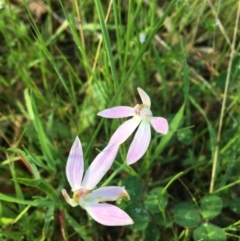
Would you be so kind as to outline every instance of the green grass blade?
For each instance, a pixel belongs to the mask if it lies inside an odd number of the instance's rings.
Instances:
[[[59,203],[60,201],[57,195],[56,196],[56,191],[53,189],[51,185],[42,179],[40,183],[39,184],[39,180],[37,180],[26,178],[16,178],[12,180],[14,181],[14,182],[23,184],[29,186],[31,186],[37,188],[42,191],[46,194],[56,202]]]
[[[0,200],[3,201],[14,203],[22,204],[26,205],[30,205],[36,207],[41,207],[52,206],[56,206],[56,203],[52,201],[39,200],[29,201],[24,200],[9,196],[2,193],[0,193]]]
[[[185,51],[184,53],[184,48],[181,38],[180,41],[181,53],[183,61],[184,82],[184,102],[183,104],[171,122],[169,127],[169,131],[167,135],[163,136],[160,143],[159,144],[156,148],[156,149],[153,160],[160,154],[167,145],[171,139],[175,132],[179,127],[183,119],[184,112],[185,106],[186,106],[189,94],[189,75],[188,68],[186,60]]]
[[[50,169],[54,172],[55,172],[55,166],[54,161],[50,148],[51,145],[45,132],[40,118],[39,115],[36,104],[33,94],[32,94],[31,98],[32,108],[34,116],[34,123],[36,131],[38,135],[39,143],[40,141],[41,148],[46,159],[46,161]]]
[[[167,135],[163,136],[160,142],[157,146],[155,151],[154,156],[152,159],[153,160],[158,156],[159,156],[161,152],[162,152],[169,142],[180,125],[183,119],[184,110],[185,108],[185,104],[183,104],[177,113],[174,117],[170,124],[169,129],[169,131]]]
[[[28,206],[24,208],[21,212],[11,223],[12,224],[13,224],[19,221],[21,218],[28,210],[31,206],[29,204]]]
[[[40,183],[41,181],[40,175],[36,166],[28,155],[23,151],[17,148],[10,148],[7,150],[15,153],[17,153],[23,156],[23,157],[28,163],[31,169],[31,170],[33,173],[34,178]]]
[[[80,226],[78,222],[74,219],[66,212],[64,212],[65,214],[66,219],[68,223],[79,235],[84,241],[93,241],[92,238],[88,237],[88,235],[86,231],[86,228],[84,226]]]
[[[55,207],[50,207],[49,209],[48,207],[47,213],[46,211],[44,222],[42,234],[44,240],[45,239],[47,238],[49,241],[51,238],[50,230],[51,226],[51,224],[50,226],[52,220],[54,220],[54,215]]]
[[[112,52],[112,48],[109,35],[107,29],[105,21],[101,2],[98,0],[94,0],[96,8],[100,22],[101,30],[102,30],[103,40],[107,54],[112,75],[115,91],[117,90],[118,82],[118,80],[116,72],[114,60]]]
[[[138,63],[141,59],[147,48],[152,41],[155,35],[164,22],[164,21],[169,13],[173,8],[177,0],[173,0],[167,7],[164,12],[164,14],[163,16],[154,27],[150,30],[148,38],[146,40],[142,46],[142,48],[139,52],[136,58],[133,62],[130,68],[126,74],[123,78],[115,94],[110,102],[111,103],[107,106],[109,107],[113,106],[117,99],[120,94],[124,88],[127,83],[129,79],[129,78],[136,68]],[[94,133],[94,134],[89,144],[85,153],[85,155],[87,155],[92,146],[93,142],[96,138],[96,137],[100,130],[103,124],[104,119],[102,118]],[[96,0],[94,1],[98,1],[100,0]]]
[[[190,101],[200,113],[201,113],[205,120],[207,124],[208,130],[210,137],[210,145],[212,157],[214,156],[214,152],[216,143],[216,133],[212,125],[212,124],[206,115],[205,111],[202,109],[192,96],[189,96],[189,99]]]

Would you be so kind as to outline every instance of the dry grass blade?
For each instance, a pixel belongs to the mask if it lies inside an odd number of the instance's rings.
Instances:
[[[236,20],[234,29],[233,38],[231,46],[231,50],[230,57],[227,74],[225,86],[224,93],[223,101],[221,111],[219,123],[218,132],[217,136],[216,147],[214,155],[212,171],[210,186],[209,191],[211,194],[214,190],[214,180],[215,180],[217,164],[219,151],[219,145],[221,138],[221,134],[223,123],[224,112],[225,112],[227,96],[230,79],[231,69],[232,69],[232,65],[235,49],[237,35],[238,29],[239,20],[240,12],[240,0],[238,2],[238,7],[236,16]]]
[[[81,17],[78,4],[77,0],[74,1],[77,13],[77,14],[79,29],[80,36],[83,47],[84,49],[85,47],[85,43],[83,31]]]

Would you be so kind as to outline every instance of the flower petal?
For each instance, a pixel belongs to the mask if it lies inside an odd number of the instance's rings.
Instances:
[[[72,191],[74,191],[80,188],[84,169],[84,162],[82,148],[80,140],[77,136],[71,148],[68,158],[66,168],[66,173],[67,179],[72,189]]]
[[[90,203],[84,207],[86,210],[94,220],[103,225],[110,226],[120,226],[133,224],[133,220],[130,218],[128,214],[116,206],[111,204],[103,203]]]
[[[78,203],[74,201],[74,200],[70,198],[66,190],[64,189],[62,189],[62,194],[66,202],[72,206],[72,207],[76,207],[78,204]]]
[[[106,187],[103,187],[95,190],[88,194],[84,197],[84,201],[89,202],[95,203],[98,202],[115,201],[120,198],[122,197],[126,197],[129,201],[130,198],[124,187],[110,186]]]
[[[143,108],[140,112],[140,117],[145,118],[151,118],[152,117],[152,113],[150,109],[148,108]]]
[[[102,111],[97,114],[98,115],[102,117],[109,118],[118,118],[129,117],[134,115],[134,109],[132,107],[124,106],[116,106],[118,107],[114,107],[107,109],[106,109]]]
[[[149,109],[151,106],[151,101],[149,97],[145,91],[143,91],[139,86],[137,89],[141,98],[143,104],[147,106]]]
[[[132,134],[139,124],[141,120],[142,119],[137,116],[139,118],[132,118],[126,121],[121,125],[118,128],[114,133],[111,138],[109,142],[109,144],[112,143],[110,144],[118,143],[118,145],[119,145],[126,141],[127,138]]]
[[[155,130],[157,132],[163,134],[167,134],[168,132],[169,127],[168,122],[165,118],[159,117],[152,117],[150,120],[150,122],[152,126]]]
[[[136,133],[128,151],[127,157],[127,161],[128,165],[130,165],[134,163],[140,159],[143,156],[147,149],[149,145],[151,137],[151,133],[150,124],[148,120],[143,120],[138,129]]]
[[[105,174],[110,168],[117,154],[118,149],[120,145],[114,144],[112,144],[107,146],[99,153],[91,164],[86,172],[82,182],[82,187],[87,188],[85,189],[91,190],[96,186]]]

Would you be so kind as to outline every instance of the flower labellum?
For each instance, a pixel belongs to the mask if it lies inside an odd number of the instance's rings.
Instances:
[[[130,198],[124,187],[110,186],[100,188],[93,190],[105,174],[110,168],[116,156],[119,147],[115,145],[108,145],[103,151],[98,154],[86,172],[83,179],[84,163],[81,143],[78,137],[76,137],[69,154],[66,167],[66,173],[67,179],[74,193],[71,199],[65,189],[61,190],[66,201],[73,207],[79,205],[88,212],[93,219],[101,224],[108,226],[120,226],[133,224],[133,221],[128,214],[116,206],[111,204],[105,203],[107,201],[114,201],[122,197]]]
[[[165,118],[161,117],[153,117],[150,109],[151,105],[151,101],[148,95],[141,88],[137,88],[143,104],[138,104],[134,107],[122,106],[113,107],[102,111],[98,113],[99,116],[107,118],[114,118],[133,117],[120,125],[111,138],[108,145],[114,144],[119,146],[121,144],[133,133],[135,129],[139,126],[139,127],[129,148],[127,155],[127,164],[130,165],[134,163],[140,159],[145,153],[150,143],[151,135],[151,130],[150,125],[154,128],[156,132],[163,134],[167,134],[169,129],[168,122]]]

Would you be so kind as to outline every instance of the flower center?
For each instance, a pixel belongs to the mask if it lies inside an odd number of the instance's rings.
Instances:
[[[91,193],[91,190],[84,189],[81,189],[77,190],[74,192],[72,200],[77,203],[79,203],[79,200],[83,198],[88,194]]]
[[[146,118],[148,118],[152,116],[152,112],[151,111],[146,105],[142,104],[138,105],[140,104],[136,105],[134,109],[135,113],[135,117]]]
[[[141,105],[137,105],[135,109],[135,113],[138,117],[139,115],[140,117],[141,111],[144,107],[144,106],[142,103]]]

